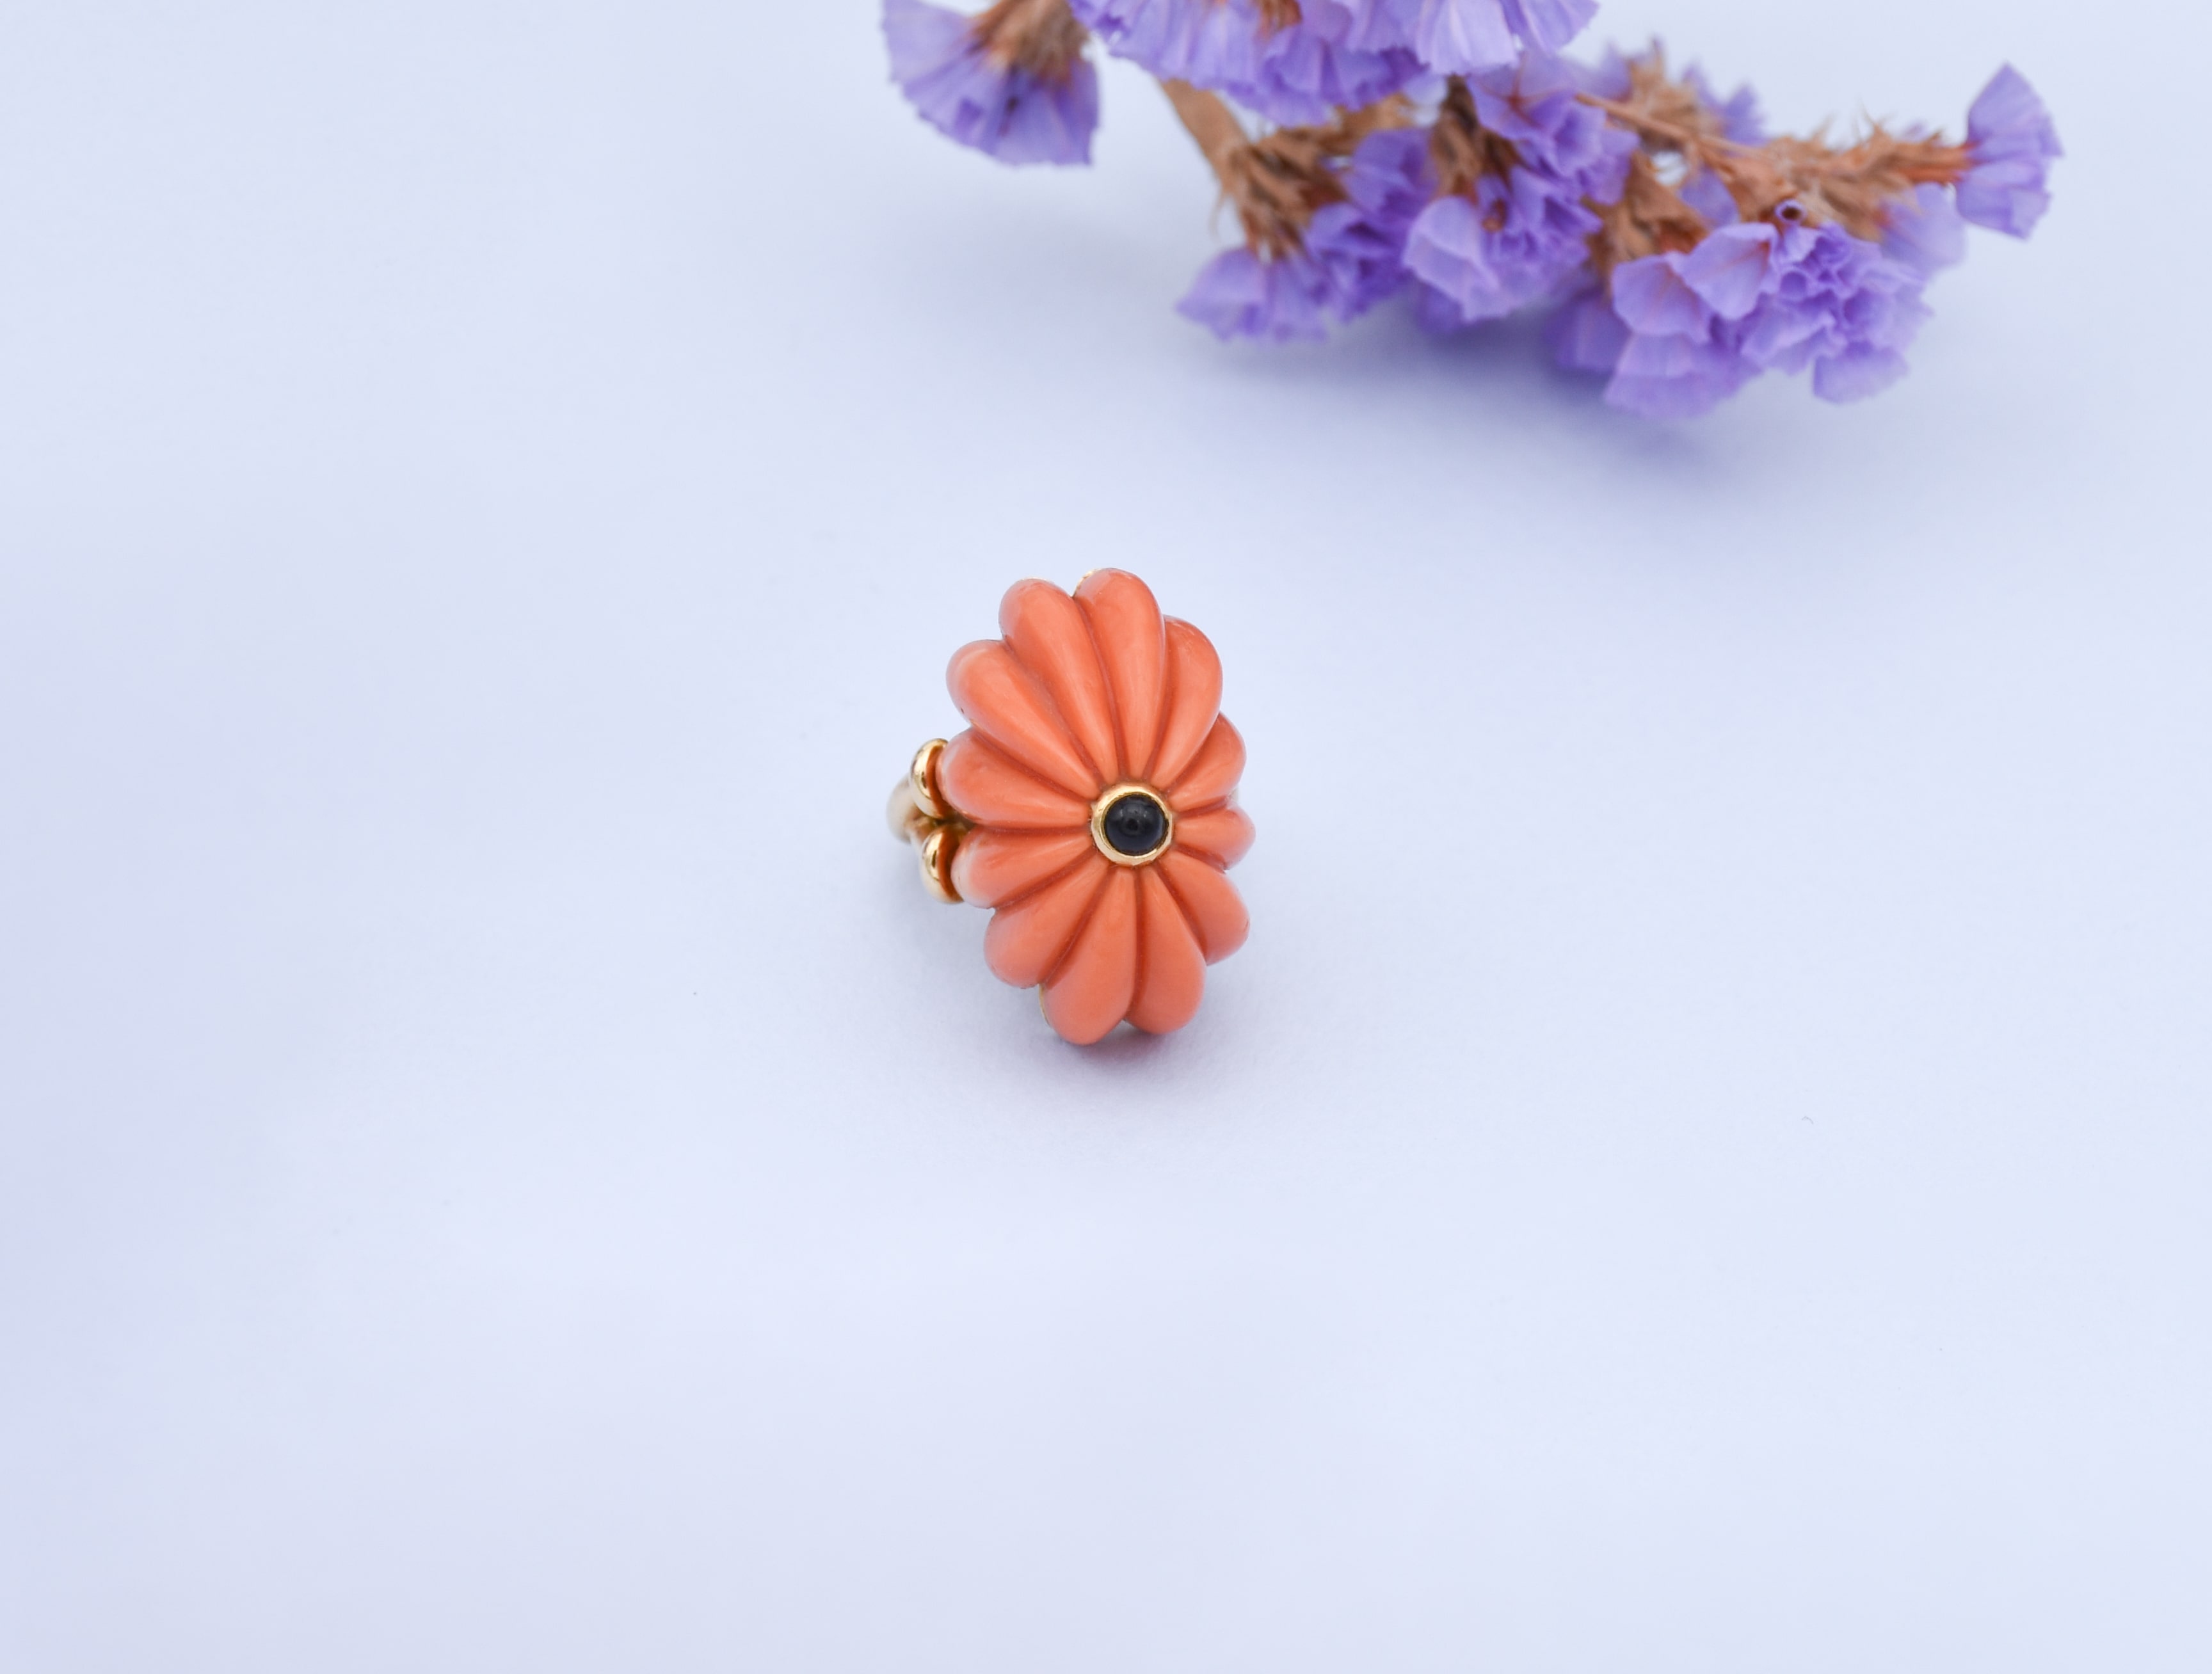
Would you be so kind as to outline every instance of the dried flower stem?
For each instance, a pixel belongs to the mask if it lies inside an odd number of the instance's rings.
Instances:
[[[1346,197],[1332,167],[1350,155],[1367,136],[1384,128],[1406,125],[1412,118],[1409,106],[1395,98],[1340,115],[1324,125],[1283,127],[1256,139],[1249,135],[1228,105],[1216,94],[1177,80],[1164,79],[1160,83],[1171,106],[1213,171],[1224,202],[1235,209],[1249,248],[1272,260],[1294,254],[1303,247],[1303,232],[1316,209]]]
[[[1480,124],[1473,95],[1462,77],[1449,77],[1430,137],[1430,156],[1438,179],[1438,191],[1444,195],[1472,194],[1476,183],[1486,174],[1505,179],[1521,158],[1512,144]]]
[[[1591,240],[1592,258],[1598,278],[1607,280],[1615,266],[1650,255],[1692,250],[1709,232],[1707,222],[1660,178],[1651,155],[1640,152],[1632,156],[1621,197],[1610,204],[1590,204],[1603,225]]]
[[[1880,240],[1893,202],[1920,184],[1954,185],[1972,164],[1971,151],[1936,136],[1908,139],[1876,126],[1864,140],[1838,151],[1821,140],[1784,136],[1756,147],[1741,144],[1716,131],[1710,114],[1678,83],[1662,82],[1625,101],[1585,94],[1580,98],[1638,136],[1649,153],[1678,155],[1718,177],[1747,220],[1771,219],[1814,224],[1834,220],[1860,239]]]
[[[1089,34],[1063,0],[998,0],[975,18],[970,28],[988,59],[1001,68],[1022,70],[1054,82],[1066,82],[1080,57]]]
[[[1249,143],[1249,137],[1225,101],[1218,95],[1177,79],[1162,79],[1159,84],[1176,114],[1218,178],[1224,174],[1225,156],[1235,149]]]

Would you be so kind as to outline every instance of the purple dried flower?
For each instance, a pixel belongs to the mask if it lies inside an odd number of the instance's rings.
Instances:
[[[1610,374],[1615,368],[1629,339],[1630,331],[1601,288],[1582,291],[1562,305],[1545,324],[1545,336],[1558,364],[1571,370]]]
[[[1672,76],[1659,48],[1581,69],[1552,55],[1594,12],[1593,0],[996,0],[971,18],[921,0],[884,0],[895,77],[925,118],[955,138],[1010,161],[1086,161],[1098,103],[1085,27],[1155,74],[1237,216],[1244,242],[1203,269],[1178,309],[1225,339],[1312,340],[1405,290],[1423,327],[1449,331],[1546,300],[1559,302],[1545,331],[1561,365],[1607,374],[1607,402],[1642,415],[1680,417],[1703,413],[1765,371],[1808,372],[1823,399],[1853,401],[1901,377],[1931,276],[1961,257],[1969,220],[2025,237],[2047,209],[2049,166],[2062,150],[2040,99],[2008,65],[1976,99],[1962,144],[1922,129],[1873,127],[1857,140],[1769,138],[1748,88],[1723,99],[1695,66]],[[1230,98],[1269,119],[1255,135]]]
[[[1473,121],[1488,142],[1503,142],[1511,160],[1502,176],[1487,160],[1480,174],[1430,203],[1413,224],[1407,242],[1406,265],[1456,308],[1460,324],[1499,317],[1554,293],[1587,263],[1589,238],[1601,224],[1587,203],[1608,203],[1619,198],[1634,139],[1578,100],[1573,74],[1559,61],[1529,54],[1516,69],[1468,79],[1467,106],[1449,96],[1439,123]],[[1477,153],[1492,159],[1495,151],[1481,146]]]
[[[1563,61],[1531,52],[1509,68],[1470,77],[1468,84],[1481,125],[1510,143],[1523,162],[1565,181],[1578,182],[1600,203],[1618,197],[1629,155],[1636,148],[1632,136],[1609,124],[1601,112],[1579,100],[1577,77]]]
[[[1241,337],[1275,343],[1322,340],[1327,336],[1323,315],[1334,291],[1329,275],[1311,258],[1296,254],[1269,261],[1244,248],[1223,252],[1210,262],[1177,306],[1178,312],[1207,327],[1224,342]]]
[[[1978,97],[1969,112],[1967,148],[1975,161],[1957,187],[1958,212],[1968,221],[2025,239],[2049,207],[2047,180],[2051,161],[2064,154],[2048,112],[2030,83],[2008,64],[2002,67]]]
[[[1473,200],[1460,194],[1440,197],[1415,222],[1406,246],[1406,265],[1436,294],[1455,308],[1458,325],[1499,318],[1545,297],[1577,269],[1599,220],[1579,204],[1551,191],[1530,171],[1516,168],[1508,182],[1490,175],[1477,182]]]
[[[1510,67],[1524,47],[1549,54],[1563,49],[1595,13],[1595,0],[1071,0],[1079,16],[1119,56],[1131,59],[1153,73],[1224,94],[1273,121],[1294,124],[1323,121],[1333,108],[1357,109],[1441,76]]]
[[[1927,278],[1963,259],[1966,251],[1966,224],[1954,203],[1951,193],[1940,185],[1926,183],[1915,187],[1911,195],[1892,203],[1881,243],[1885,253]]]
[[[1347,198],[1318,209],[1304,235],[1306,252],[1330,278],[1332,307],[1342,320],[1353,318],[1402,288],[1407,278],[1403,258],[1408,231],[1434,190],[1425,132],[1416,130],[1387,130],[1370,135],[1360,143],[1340,179]]]
[[[1363,11],[1320,0],[1307,15],[1287,0],[1071,0],[1075,13],[1116,55],[1135,62],[1154,75],[1219,92],[1279,124],[1318,123],[1335,109],[1364,107],[1401,90],[1422,73],[1409,42],[1384,39],[1353,44]]]
[[[1425,136],[1413,130],[1382,130],[1363,138],[1349,160],[1319,176],[1316,187],[1344,194],[1314,211],[1302,227],[1284,227],[1272,241],[1218,256],[1200,274],[1178,310],[1226,338],[1249,337],[1276,342],[1321,338],[1326,313],[1348,322],[1397,292],[1407,282],[1402,254],[1407,228],[1430,196]]]
[[[921,117],[950,137],[1009,164],[1085,164],[1098,114],[1097,73],[1081,52],[1085,36],[1061,0],[1003,0],[974,19],[918,0],[885,0],[883,20],[894,77]]]
[[[1832,223],[1815,227],[1750,222],[1718,229],[1688,253],[1670,253],[1625,264],[1613,275],[1614,308],[1632,333],[1618,362],[1608,400],[1653,415],[1680,416],[1705,410],[1759,370],[1792,373],[1811,367],[1815,394],[1832,401],[1853,401],[1886,387],[1906,370],[1902,353],[1929,312],[1919,298],[1925,276]]]
[[[1688,284],[1681,273],[1682,255],[1671,253],[1638,259],[1616,269],[1612,276],[1613,308],[1628,331],[1606,391],[1607,403],[1645,417],[1684,418],[1700,415],[1732,395],[1757,373],[1739,350],[1740,329],[1720,318]]]
[[[1831,222],[1819,227],[1735,227],[1717,232],[1684,260],[1684,276],[1723,318],[1743,320],[1743,356],[1762,369],[1794,373],[1811,366],[1815,395],[1836,402],[1858,399],[1887,386],[1906,371],[1903,354],[1929,313],[1921,299],[1925,276],[1885,254],[1880,247]],[[1755,242],[1759,232],[1767,234],[1764,281],[1748,308],[1741,306],[1742,269],[1710,292],[1700,282],[1705,273],[1729,264],[1727,252],[1703,264],[1706,252],[1728,241]]]
[[[1553,56],[1563,51],[1594,18],[1598,9],[1597,0],[1503,0],[1508,23],[1515,35],[1532,52]]]
[[[1430,164],[1427,130],[1418,128],[1382,129],[1365,137],[1355,150],[1341,181],[1348,196],[1370,220],[1398,225],[1401,234],[1427,203],[1434,190],[1434,178]]]
[[[1698,167],[1686,175],[1676,190],[1684,203],[1711,227],[1731,225],[1741,219],[1739,209],[1725,181],[1711,170]]]
[[[1596,13],[1595,0],[1422,0],[1411,39],[1414,49],[1427,69],[1442,75],[1467,75],[1511,66],[1523,45],[1534,52],[1553,55],[1563,50]]]
[[[1703,336],[1631,334],[1604,391],[1607,404],[1646,418],[1683,419],[1700,417],[1737,392],[1756,373],[1734,348],[1725,331],[1717,329]]]

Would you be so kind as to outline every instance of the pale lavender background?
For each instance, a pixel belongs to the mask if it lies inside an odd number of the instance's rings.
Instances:
[[[1208,184],[1151,88],[1116,70],[1094,173],[1012,175],[938,142],[887,91],[871,12],[846,0],[404,0],[354,6],[50,0],[8,9],[0,54],[0,1670],[79,1671],[2201,1671],[2212,1662],[2212,604],[2201,9],[1901,1],[1612,0],[1611,33],[1666,33],[1797,124],[1865,109],[1950,121],[2006,57],[2047,93],[2073,153],[2035,246],[1979,236],[1898,391],[1843,410],[1778,381],[1686,429],[1616,419],[1514,328],[1437,349],[1384,320],[1323,351],[1224,353],[1168,310],[1207,250]],[[981,967],[981,915],[927,904],[878,820],[911,745],[951,724],[940,670],[1013,578],[1131,565],[1222,646],[1262,840],[1241,875],[1257,928],[1187,1034],[1073,1052]]]

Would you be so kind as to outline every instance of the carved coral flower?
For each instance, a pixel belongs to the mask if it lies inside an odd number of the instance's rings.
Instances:
[[[1078,1045],[1097,1041],[1124,1019],[1148,1033],[1167,1033],[1188,1022],[1202,998],[1206,966],[1235,952],[1248,934],[1247,911],[1224,872],[1249,849],[1254,827],[1234,801],[1246,754],[1238,732],[1218,711],[1222,672],[1213,647],[1194,627],[1162,616],[1146,584],[1123,571],[1091,573],[1072,596],[1046,581],[1023,580],[1006,593],[999,616],[1004,639],[969,644],[952,658],[947,681],[954,702],[971,724],[924,767],[930,793],[966,827],[951,859],[950,881],[961,899],[996,911],[986,937],[986,959],[995,975],[1017,986],[1039,986],[1044,1014],[1058,1034]]]

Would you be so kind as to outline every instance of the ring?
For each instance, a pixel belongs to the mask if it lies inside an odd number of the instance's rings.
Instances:
[[[1214,646],[1190,623],[1162,616],[1150,588],[1127,572],[1100,569],[1085,576],[1073,595],[1042,579],[1017,582],[1000,606],[1000,639],[969,643],[951,658],[946,683],[969,730],[923,743],[890,800],[891,831],[917,848],[923,884],[936,900],[994,909],[985,938],[986,963],[1006,983],[1038,989],[1044,1017],[1066,1040],[1089,1046],[1126,1021],[1146,1033],[1167,1034],[1188,1023],[1203,999],[1206,967],[1233,954],[1247,939],[1249,915],[1226,871],[1249,850],[1255,828],[1235,799],[1246,755],[1242,737],[1218,709],[1223,677]]]

